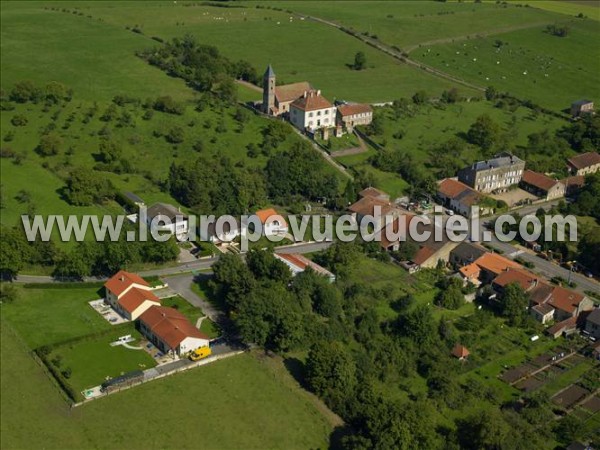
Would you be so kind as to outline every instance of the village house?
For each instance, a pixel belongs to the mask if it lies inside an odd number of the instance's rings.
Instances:
[[[553,320],[559,323],[573,318],[576,319],[582,312],[591,310],[593,306],[592,300],[586,296],[575,291],[558,286],[553,286],[538,276],[523,269],[511,269],[501,274],[493,281],[492,286],[497,293],[501,296],[505,288],[510,284],[515,283],[519,285],[523,290],[529,294],[530,300],[530,312],[535,319],[543,323]]]
[[[227,221],[223,223],[220,231],[217,230],[217,221],[209,223],[207,227],[200,227],[200,240],[210,242],[218,246],[224,244],[229,243],[240,237],[245,236],[247,232],[247,224],[236,218],[234,224]]]
[[[336,108],[331,102],[321,95],[321,90],[306,90],[303,95],[292,102],[290,106],[290,122],[297,128],[302,131],[307,131],[313,133],[318,130],[323,129],[325,130],[335,126]],[[324,133],[323,138],[327,139],[328,135]]]
[[[521,180],[525,166],[525,162],[517,157],[508,153],[502,153],[491,159],[477,162],[465,168],[461,169],[458,173],[458,180],[463,183],[479,192],[486,193],[492,193],[503,192],[512,186],[517,185]]]
[[[566,187],[561,181],[555,180],[543,174],[529,170],[525,170],[520,184],[523,189],[544,200],[550,200],[564,197],[566,192]]]
[[[154,222],[157,231],[162,232],[167,232],[176,235],[177,239],[181,240],[185,240],[189,231],[188,218],[181,210],[169,204],[161,203],[156,203],[147,209],[147,217],[146,219],[149,229]]]
[[[160,305],[160,299],[152,292],[149,284],[142,278],[139,275],[120,270],[104,284],[105,292],[105,299],[108,304],[123,317],[128,320],[135,320],[150,307]]]
[[[145,206],[145,203],[143,199],[137,195],[131,192],[125,192],[124,195],[126,199],[139,208],[140,207]]]
[[[141,333],[161,351],[166,354],[171,353],[181,356],[198,348],[208,346],[210,341],[209,337],[192,325],[186,317],[174,308],[159,306],[152,306],[143,313],[139,318],[139,322],[138,326]]]
[[[502,273],[510,269],[518,269],[522,267],[521,265],[496,253],[486,252],[472,263],[459,269],[459,272],[466,278],[470,278],[466,281],[470,281],[475,275],[480,283],[487,284],[493,280]]]
[[[577,118],[589,114],[594,114],[594,103],[590,100],[583,99],[572,103],[570,112],[572,117]]]
[[[575,176],[570,176],[560,181],[565,185],[565,195],[570,196],[574,194],[578,191],[584,186],[585,182],[585,177],[582,175],[573,175]]]
[[[360,194],[358,194],[360,198],[368,197],[383,201],[389,202],[390,200],[390,195],[385,192],[373,187],[368,187],[358,193]]]
[[[591,336],[596,339],[600,339],[600,308],[595,308],[587,317],[586,319],[584,331]]]
[[[258,218],[263,227],[262,232],[264,236],[285,235],[288,231],[288,225],[283,216],[278,213],[275,209],[271,208],[257,211],[255,214]]]
[[[270,64],[266,70],[263,77],[263,96],[262,111],[266,114],[273,116],[285,116],[289,115],[290,106],[292,102],[304,95],[305,92],[312,90],[311,85],[307,82],[299,82],[291,84],[279,86],[276,85],[276,76]]]
[[[583,176],[598,172],[600,169],[600,155],[596,152],[588,152],[586,153],[580,154],[568,159],[567,161],[570,172],[575,175]]]
[[[373,110],[371,106],[367,104],[348,103],[337,106],[337,118],[338,124],[342,125],[348,133],[352,133],[356,125],[368,125],[372,122],[373,116]]]
[[[369,227],[369,231],[374,233],[379,231],[385,226],[386,222],[385,216],[389,216],[391,221],[396,218],[405,213],[405,212],[390,202],[390,198],[388,194],[375,188],[369,187],[359,193],[360,199],[348,207],[352,217],[359,226],[365,216],[373,216],[373,222]]]
[[[470,218],[477,213],[472,210],[472,207],[480,204],[484,197],[473,189],[460,181],[452,178],[447,178],[438,182],[437,196],[443,205],[463,216]],[[481,208],[479,212],[485,214],[492,212],[490,208]]]
[[[294,276],[305,271],[308,267],[318,274],[327,278],[332,284],[336,279],[335,275],[326,269],[307,258],[301,254],[281,253],[274,253],[275,257],[287,265]]]
[[[467,242],[462,242],[450,252],[449,263],[454,267],[460,267],[468,265],[472,263],[488,251],[485,248],[478,244]]]
[[[422,269],[436,269],[440,263],[445,266],[449,259],[450,252],[459,244],[452,241],[446,240],[442,242],[436,242],[432,239],[421,245],[413,257],[408,261],[401,262],[400,264],[411,273],[414,273]]]

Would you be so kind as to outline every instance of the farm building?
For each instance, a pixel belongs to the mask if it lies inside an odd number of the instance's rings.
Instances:
[[[188,217],[179,209],[169,204],[161,203],[157,203],[148,208],[146,221],[149,227],[154,227],[158,231],[168,232],[176,235],[177,238],[181,240],[185,239],[188,232]]]
[[[119,314],[128,320],[135,320],[149,308],[152,306],[160,305],[160,299],[152,293],[150,285],[142,278],[138,275],[121,270],[112,277],[104,284],[106,295],[105,299]]]
[[[380,190],[373,187],[368,187],[360,191],[358,195],[362,198],[367,197],[388,202],[390,201],[390,195],[385,192]]]
[[[330,128],[335,126],[336,114],[336,108],[331,102],[321,95],[321,90],[310,90],[304,92],[302,96],[293,101],[290,106],[290,122],[297,128],[302,131],[306,130],[312,133],[318,130]],[[324,134],[324,140],[328,136]]]
[[[457,267],[465,266],[472,263],[488,251],[480,245],[474,243],[466,242],[462,242],[450,252],[449,262],[453,265]]]
[[[327,278],[331,282],[335,282],[335,275],[326,269],[300,254],[274,253],[275,257],[287,265],[290,269],[294,277],[299,273],[304,272],[308,267],[318,274]]]
[[[262,111],[266,114],[274,116],[280,116],[289,114],[291,103],[302,96],[308,91],[312,90],[311,85],[307,82],[300,82],[287,85],[276,86],[276,76],[270,64],[267,68],[263,77],[263,96]]]
[[[443,205],[451,209],[459,214],[469,218],[478,211],[472,209],[473,206],[477,206],[484,198],[483,196],[464,183],[452,178],[447,178],[442,180],[438,183],[437,196]],[[484,214],[491,212],[487,209],[481,209]]]
[[[351,133],[356,125],[368,125],[372,122],[373,116],[373,110],[371,106],[367,104],[342,104],[337,107],[337,118],[338,124],[341,124],[345,128],[347,132]]]
[[[587,114],[594,114],[594,104],[591,100],[587,100],[583,99],[572,103],[571,106],[571,116],[575,118],[580,117]]]
[[[600,155],[596,152],[589,152],[581,154],[568,159],[568,163],[569,169],[573,174],[580,176],[584,176],[590,174],[595,173],[600,170]]]
[[[173,308],[158,305],[150,308],[139,317],[139,329],[152,343],[164,353],[173,353],[179,356],[183,355],[200,347],[209,346],[209,337],[200,331],[193,325],[188,320],[183,314]]]
[[[565,197],[566,187],[561,181],[555,180],[543,174],[529,170],[525,170],[520,184],[523,189],[545,200],[551,200],[557,198]]]
[[[491,159],[483,161],[480,161],[458,171],[458,180],[476,190],[483,193],[504,192],[510,187],[518,184],[521,180],[525,166],[525,162],[517,157],[508,153],[502,153]]]
[[[565,185],[565,191],[566,191],[565,195],[569,196],[574,194],[585,185],[585,177],[582,175],[573,175],[575,176],[570,176],[560,181]]]

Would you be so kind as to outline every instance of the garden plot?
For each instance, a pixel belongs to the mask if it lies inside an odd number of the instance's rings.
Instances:
[[[570,386],[564,390],[555,395],[552,399],[553,403],[566,409],[569,409],[590,394],[590,392],[582,387],[575,384]]]

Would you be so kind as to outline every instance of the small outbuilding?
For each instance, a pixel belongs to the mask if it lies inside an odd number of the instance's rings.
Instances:
[[[452,356],[456,357],[458,360],[463,361],[467,359],[470,354],[469,350],[464,346],[460,344],[456,344],[451,352]]]

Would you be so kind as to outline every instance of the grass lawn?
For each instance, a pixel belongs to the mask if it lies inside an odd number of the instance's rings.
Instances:
[[[195,325],[198,319],[203,316],[202,310],[192,305],[187,301],[183,298],[179,296],[174,297],[166,298],[161,301],[162,305],[166,307],[171,307],[176,309],[180,312],[187,317],[190,322]]]
[[[100,447],[105,448],[190,448],[201,442],[203,449],[278,449],[326,448],[332,426],[308,398],[306,393],[284,381],[251,355],[241,355],[170,377],[148,383],[75,409],[70,409],[47,377],[31,358],[16,336],[3,326],[1,344],[1,432],[3,448],[22,448],[75,449]]]
[[[172,86],[164,87],[154,80],[161,74],[147,74],[153,69],[146,67],[133,56],[136,50],[159,45],[149,37],[168,39],[191,33],[203,43],[217,46],[223,54],[234,60],[245,59],[261,72],[271,62],[280,82],[307,80],[322,90],[326,97],[360,101],[386,101],[426,89],[438,94],[455,84],[397,61],[348,35],[325,25],[297,18],[290,20],[290,14],[286,12],[254,8],[250,3],[248,8],[219,8],[198,4],[135,2],[68,2],[68,10],[80,10],[84,16],[44,10],[50,4],[33,2],[17,6],[3,5],[3,10],[8,12],[6,21],[20,21],[24,32],[14,26],[10,27],[13,41],[19,40],[21,54],[13,57],[20,63],[9,80],[33,71],[22,67],[26,58],[38,49],[26,43],[37,35],[33,31],[38,23],[48,20],[55,25],[51,40],[46,44],[53,52],[63,49],[58,58],[67,58],[71,51],[83,55],[78,63],[82,68],[91,65],[90,50],[104,54],[106,62],[112,67],[99,79],[126,91],[128,84],[144,80],[131,92],[149,91],[168,92]],[[109,43],[114,42],[119,48],[104,47],[104,40],[91,35],[89,44],[86,38],[72,44],[69,38],[88,28],[90,34],[96,32],[106,35]],[[368,69],[359,72],[348,68],[359,50],[367,55]],[[94,89],[90,78],[84,77],[76,83],[79,89],[86,89],[93,97]],[[47,74],[57,73],[56,79],[70,80],[74,75],[48,67]],[[143,36],[127,29],[138,24],[142,28]],[[127,80],[119,79],[129,73],[134,74]],[[121,60],[127,60],[121,67]]]
[[[558,111],[570,108],[570,104],[577,99],[588,98],[597,102],[600,98],[600,89],[597,75],[600,71],[600,58],[589,58],[589,42],[597,42],[600,38],[600,28],[597,21],[590,20],[572,19],[567,23],[571,30],[566,38],[553,36],[545,32],[545,25],[484,38],[475,38],[464,42],[448,43],[422,47],[414,51],[411,56],[427,64],[482,86],[492,85],[502,92],[506,91],[522,99],[528,99],[542,106]],[[499,49],[495,44],[497,39],[504,43]]]
[[[346,133],[340,137],[330,136],[327,141],[320,139],[316,140],[328,150],[326,151],[332,152],[360,147],[360,144],[355,134],[351,133]]]
[[[2,318],[9,321],[29,346],[33,349],[45,344],[53,344],[72,338],[110,329],[112,326],[88,305],[89,301],[101,298],[98,292],[98,288],[74,289],[41,289],[19,288],[19,296],[13,303],[1,305]]]
[[[121,336],[131,334],[136,340],[128,345],[139,346],[142,335],[136,331],[132,323],[126,327],[122,327],[101,337],[56,347],[48,357],[50,362],[59,355],[61,359],[59,369],[71,368],[72,374],[68,381],[78,394],[83,390],[99,385],[109,377],[114,377],[135,370],[142,370],[156,366],[152,357],[142,349],[138,350],[129,349],[120,345],[112,347],[109,344]]]
[[[200,326],[200,330],[207,335],[212,339],[219,337],[221,333],[220,327],[214,322],[207,317],[203,319]]]

